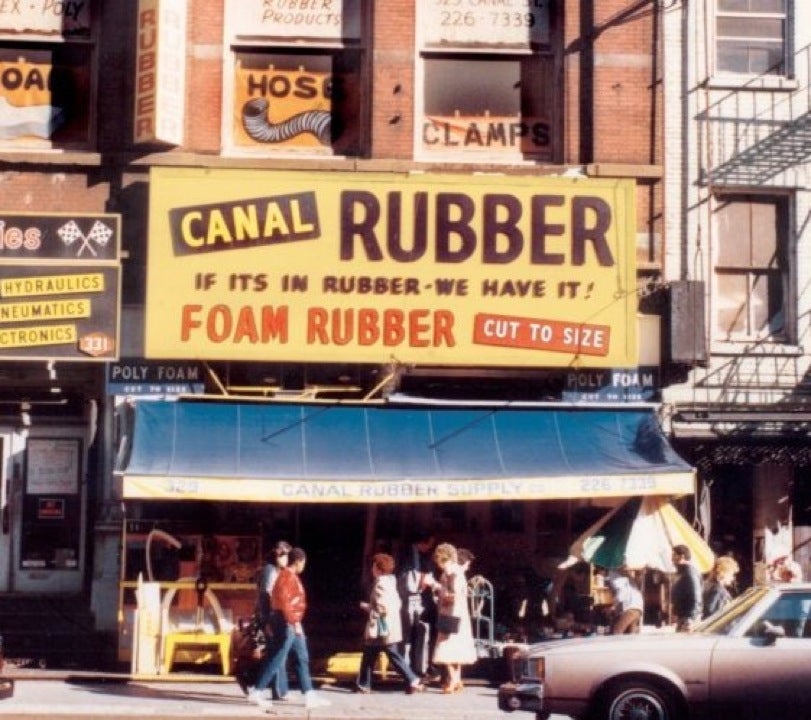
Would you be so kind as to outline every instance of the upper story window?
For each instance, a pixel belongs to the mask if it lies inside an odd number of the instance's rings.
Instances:
[[[226,0],[226,36],[231,52],[227,57],[225,107],[223,114],[223,135],[225,148],[232,153],[355,156],[360,154],[362,145],[361,96],[363,56],[361,24],[361,0],[335,0],[303,5],[285,0]]]
[[[93,3],[46,3],[48,10],[35,3],[14,3],[14,11],[0,8],[0,147],[10,149],[88,149],[91,145],[94,126],[93,102],[95,73],[93,69],[95,53],[93,26]]]
[[[714,339],[722,341],[762,341],[787,342],[790,289],[788,250],[789,202],[787,197],[758,195],[718,195],[714,211],[716,235],[714,258]]]
[[[416,94],[415,157],[425,161],[448,161],[512,163],[523,160],[552,161],[557,110],[558,85],[555,81],[555,67],[551,44],[551,3],[547,0],[515,0],[508,4],[486,4],[473,0],[424,0],[419,3],[417,16],[419,57],[418,86]]]
[[[772,75],[783,76],[788,73],[788,23],[787,0],[716,0],[716,64],[718,72],[753,75]]]

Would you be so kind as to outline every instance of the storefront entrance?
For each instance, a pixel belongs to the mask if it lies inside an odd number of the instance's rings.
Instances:
[[[0,446],[2,489],[0,493],[0,592],[79,593],[83,586],[86,485],[83,481],[85,464],[84,440],[81,433],[65,428],[51,428],[41,433],[20,432],[13,428],[0,426]]]

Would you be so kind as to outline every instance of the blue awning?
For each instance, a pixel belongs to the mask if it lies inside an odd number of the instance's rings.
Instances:
[[[369,503],[467,501],[686,494],[694,491],[694,470],[671,448],[651,408],[556,408],[515,405],[435,405],[262,402],[258,403],[170,401],[138,402],[130,461],[122,471],[124,498],[197,499],[260,502],[336,502]]]

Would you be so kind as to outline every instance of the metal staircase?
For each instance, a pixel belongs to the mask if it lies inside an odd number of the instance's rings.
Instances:
[[[713,90],[709,80],[705,81],[704,95],[713,99],[698,116],[699,142],[705,151],[700,159],[703,180],[707,185],[750,186],[767,185],[782,173],[808,171],[801,166],[811,157],[811,85],[807,76],[811,71],[811,48],[806,46],[795,53],[792,66],[807,74],[797,80],[767,74],[753,78],[743,85],[727,91],[718,99],[719,90]]]
[[[710,171],[712,176],[709,180],[714,184],[737,185],[758,185],[767,184],[771,179],[805,161],[811,156],[811,112],[807,112],[798,118],[768,125],[770,132]],[[743,138],[749,135],[750,120],[745,121],[732,121],[736,127],[733,131],[736,143],[743,144]]]

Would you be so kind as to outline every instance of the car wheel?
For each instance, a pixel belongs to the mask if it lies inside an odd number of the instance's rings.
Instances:
[[[601,715],[604,720],[679,720],[676,709],[676,705],[670,693],[654,685],[640,681],[630,681],[617,684],[612,687],[606,697]]]

